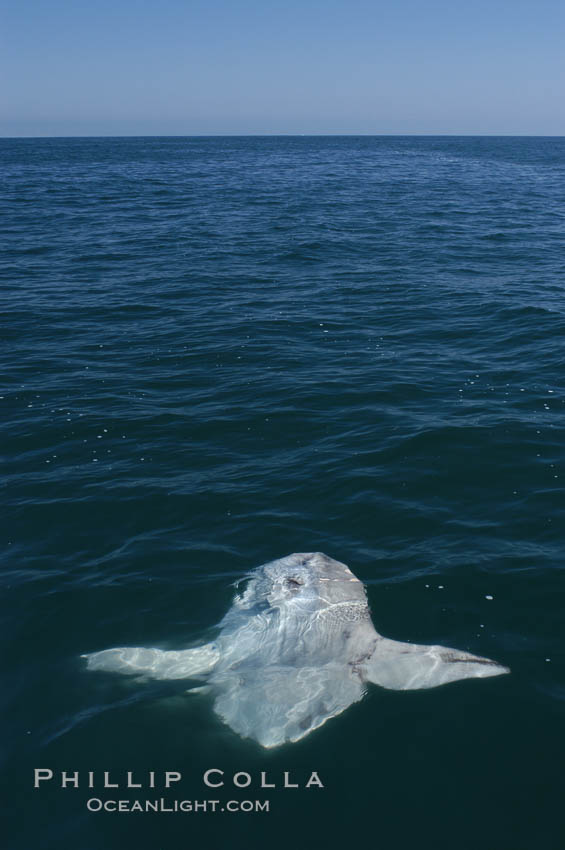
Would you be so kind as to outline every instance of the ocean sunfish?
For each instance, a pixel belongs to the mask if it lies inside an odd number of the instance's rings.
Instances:
[[[394,641],[379,635],[372,624],[364,586],[346,566],[321,553],[297,553],[269,563],[247,574],[249,581],[243,593],[237,595],[219,626],[218,639],[198,647],[170,652],[155,648],[114,648],[84,655],[89,670],[116,672],[160,679],[204,679],[213,695],[215,713],[238,734],[268,748],[301,739],[363,697],[369,683],[395,690],[430,688],[465,678],[498,676],[510,670],[489,659],[437,645],[421,645]]]

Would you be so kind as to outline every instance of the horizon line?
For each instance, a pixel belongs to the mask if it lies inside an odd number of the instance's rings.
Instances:
[[[467,132],[463,133],[443,132],[406,133],[390,132],[373,133],[369,132],[351,132],[347,133],[335,132],[304,133],[296,132],[250,132],[244,133],[221,132],[219,133],[159,133],[93,134],[52,135],[48,134],[24,135],[0,135],[0,140],[47,139],[80,139],[173,138],[277,138],[285,137],[300,138],[330,138],[341,137],[358,138],[362,137],[371,138],[383,138],[387,137],[406,138],[427,138],[431,137],[456,138],[565,138],[565,134],[529,133],[515,133]]]

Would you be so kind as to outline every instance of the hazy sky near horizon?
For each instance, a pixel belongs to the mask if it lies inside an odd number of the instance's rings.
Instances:
[[[238,133],[416,133],[565,135],[565,3],[561,0],[458,0],[187,0],[0,0],[0,63],[3,81],[0,91],[0,136],[76,135],[157,135]]]

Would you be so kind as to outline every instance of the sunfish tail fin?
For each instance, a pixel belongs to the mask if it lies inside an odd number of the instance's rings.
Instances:
[[[120,647],[87,654],[82,656],[87,662],[87,669],[96,671],[115,672],[125,674],[143,675],[157,679],[178,679],[196,677],[210,672],[218,661],[219,653],[215,645],[211,643],[196,648],[179,651],[164,651],[156,648]]]
[[[437,645],[430,646],[399,642],[380,637],[373,653],[361,666],[361,672],[364,679],[388,689],[402,690],[430,688],[463,679],[496,676],[510,672],[508,668],[501,665],[494,661],[454,649]]]

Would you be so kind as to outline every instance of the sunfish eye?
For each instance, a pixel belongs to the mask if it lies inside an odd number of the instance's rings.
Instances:
[[[287,587],[288,586],[292,588],[296,588],[299,587],[303,585],[303,581],[301,579],[295,578],[290,578],[289,576],[286,580]]]

